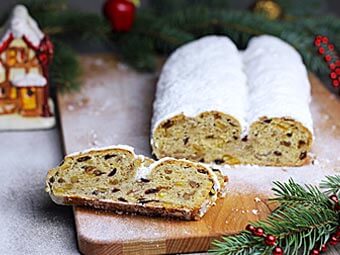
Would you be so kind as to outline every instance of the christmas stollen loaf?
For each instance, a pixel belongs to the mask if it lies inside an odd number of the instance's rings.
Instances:
[[[305,67],[300,56],[293,47],[279,39],[271,36],[261,36],[253,38],[245,52],[239,53],[233,43],[226,37],[209,36],[183,46],[172,54],[163,69],[157,87],[152,124],[152,137],[151,141],[153,152],[157,158],[168,156],[193,160],[207,163],[226,164],[253,164],[273,166],[297,166],[305,163],[312,144],[312,120],[309,108],[310,94],[310,86]]]
[[[235,45],[229,38],[221,36],[208,36],[185,45],[176,50],[165,63],[157,85],[156,98],[154,104],[154,111],[152,121],[152,136],[151,143],[154,155],[158,158],[168,156],[206,162],[220,161],[225,152],[234,150],[235,141],[239,140],[246,122],[247,92],[246,77],[243,68],[241,57]]]
[[[154,161],[149,158],[140,155],[136,155],[131,147],[123,146],[115,146],[107,148],[95,149],[66,156],[63,162],[57,167],[50,170],[46,179],[46,190],[54,201],[59,204],[91,206],[95,208],[119,212],[125,212],[141,214],[151,216],[160,216],[173,217],[186,220],[199,220],[215,202],[219,196],[225,193],[225,188],[227,180],[217,169],[213,170],[205,165],[184,160],[179,160],[171,158],[165,158],[159,161]]]

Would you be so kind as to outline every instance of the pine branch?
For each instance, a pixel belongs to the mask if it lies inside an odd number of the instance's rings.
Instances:
[[[53,86],[59,87],[62,92],[67,92],[77,90],[80,88],[79,78],[81,73],[80,65],[77,58],[76,53],[68,46],[60,41],[54,39],[53,41],[55,48],[55,56],[53,60],[52,64],[50,68],[50,75],[51,81]]]
[[[274,235],[277,239],[277,244],[284,249],[284,254],[289,255],[293,255],[297,254],[308,255],[313,248],[319,247],[327,242],[331,234],[335,232],[339,223],[339,212],[333,210],[332,204],[328,200],[326,195],[321,192],[318,188],[310,185],[302,186],[290,179],[287,183],[274,182],[273,190],[276,198],[271,200],[280,203],[280,206],[270,215],[265,220],[259,221],[253,224],[256,228],[262,228],[266,234]],[[212,242],[214,247],[210,252],[214,254],[223,255],[271,254],[272,246],[266,245],[263,238],[253,235],[250,231],[246,230],[236,235],[223,237],[222,240]],[[329,177],[321,183],[327,183],[326,187],[339,187],[340,181],[339,175],[333,177]]]
[[[273,191],[276,197],[270,201],[279,202],[282,207],[287,207],[302,206],[310,208],[315,206],[326,207],[330,207],[331,204],[327,196],[323,193],[316,187],[311,185],[307,185],[303,186],[293,181],[293,179],[289,179],[287,183],[274,182]]]
[[[340,195],[340,175],[336,175],[334,176],[328,176],[327,175],[326,180],[322,181],[320,185],[320,188],[325,190],[324,192],[328,195],[332,195],[334,194],[338,196]]]

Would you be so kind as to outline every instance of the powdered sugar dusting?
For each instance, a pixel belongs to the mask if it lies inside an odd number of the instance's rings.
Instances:
[[[243,55],[249,90],[249,103],[250,107],[248,112],[247,119],[250,124],[264,116],[269,118],[276,117],[290,117],[300,122],[313,133],[313,125],[309,105],[311,99],[310,90],[310,82],[309,82],[306,68],[299,53],[290,45],[278,38],[267,35],[263,35],[251,39]]]
[[[195,117],[202,112],[215,110],[229,114],[235,117],[240,123],[242,128],[245,128],[245,122],[247,102],[247,94],[246,77],[242,70],[243,66],[240,55],[235,45],[228,37],[220,36],[206,36],[196,41],[186,44],[175,51],[167,61],[163,68],[160,78],[158,82],[152,122],[152,131],[156,128],[160,122],[164,120],[179,114],[183,114],[189,117]]]

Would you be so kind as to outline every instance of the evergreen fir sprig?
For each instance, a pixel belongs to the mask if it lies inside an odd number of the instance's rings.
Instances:
[[[326,180],[322,181],[320,185],[320,188],[324,190],[324,192],[328,195],[332,195],[334,194],[338,196],[340,195],[340,175],[333,175],[335,176],[330,176],[326,177]]]
[[[293,255],[297,254],[308,255],[312,249],[320,249],[321,246],[327,243],[332,233],[336,232],[340,221],[339,211],[334,210],[332,204],[328,198],[327,193],[324,193],[317,187],[309,185],[302,186],[291,179],[286,183],[275,182],[273,188],[274,198],[270,200],[280,205],[264,220],[253,223],[254,228],[261,228],[268,235],[272,235],[277,239],[274,245],[266,245],[264,238],[259,236],[254,235],[251,231],[245,230],[238,234],[231,236],[226,236],[221,239],[213,242],[213,248],[210,252],[217,255],[225,255],[272,254],[273,246],[278,246],[283,248],[285,255]],[[339,192],[340,180],[340,176],[328,176],[320,185],[330,192]]]
[[[214,34],[227,35],[236,43],[239,48],[245,48],[250,38],[257,35],[268,34],[276,36],[286,41],[295,47],[301,54],[307,66],[311,71],[328,76],[329,70],[322,56],[317,54],[313,45],[314,37],[318,34],[326,35],[339,49],[340,37],[340,19],[336,17],[315,15],[320,8],[311,7],[322,3],[318,0],[286,1],[278,1],[286,15],[280,21],[269,20],[265,17],[249,11],[242,11],[230,9],[228,1],[222,0],[195,0],[191,1],[179,0],[149,0],[147,5],[142,6],[137,12],[137,16],[131,31],[127,33],[113,33],[108,22],[100,15],[83,13],[79,11],[69,10],[65,0],[22,0],[21,3],[25,4],[44,31],[49,34],[53,42],[63,42],[65,53],[57,49],[55,58],[57,63],[52,68],[52,83],[56,84],[61,87],[65,85],[67,90],[78,89],[79,69],[75,53],[64,43],[72,40],[103,41],[108,45],[113,45],[112,49],[118,52],[119,56],[138,70],[151,71],[155,70],[158,54],[168,55],[176,48],[190,41],[208,34]],[[71,67],[69,72],[57,72],[57,64],[62,71],[65,66]],[[8,18],[9,10],[0,20],[4,22]],[[336,51],[328,53],[333,57]]]

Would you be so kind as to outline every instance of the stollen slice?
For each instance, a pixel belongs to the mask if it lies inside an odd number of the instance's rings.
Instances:
[[[225,193],[227,179],[218,169],[212,169],[202,164],[179,159],[167,158],[156,161],[140,155],[136,155],[131,147],[123,146],[117,146],[108,148],[96,149],[66,156],[63,162],[57,167],[49,171],[46,180],[46,190],[57,204],[89,206],[94,208],[118,212],[135,213],[150,216],[157,216],[172,217],[187,220],[198,220],[205,214],[209,207],[213,205],[219,196]]]

